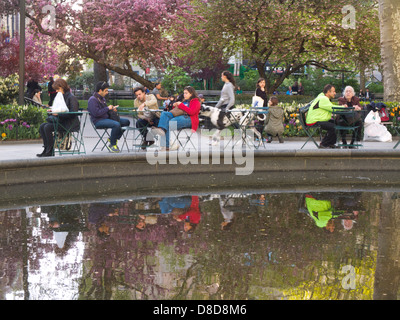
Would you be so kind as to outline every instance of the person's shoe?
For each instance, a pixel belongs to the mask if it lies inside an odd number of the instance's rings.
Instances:
[[[143,141],[141,145],[141,149],[144,150],[146,150],[148,143],[147,141]]]
[[[338,149],[341,148],[335,145],[331,145],[327,148],[334,149]]]
[[[319,149],[329,149],[329,146],[327,146],[320,144],[319,147]]]
[[[107,139],[107,140],[110,145],[111,143],[110,138]],[[119,141],[117,138],[116,140],[116,144],[117,146]]]
[[[119,153],[120,151],[120,150],[117,145],[113,145],[109,144],[111,145],[107,145],[107,148],[110,152],[115,153]]]
[[[162,128],[155,127],[153,128],[152,128],[151,132],[154,136],[155,135],[165,136],[165,132]]]
[[[46,152],[45,148],[41,154],[36,154],[37,157],[43,157],[43,156]]]
[[[149,147],[155,144],[155,141],[147,141],[147,146]]]
[[[50,157],[54,156],[53,152],[54,150],[53,148],[47,149],[49,148],[45,148],[41,154],[38,154],[35,156],[40,157]]]

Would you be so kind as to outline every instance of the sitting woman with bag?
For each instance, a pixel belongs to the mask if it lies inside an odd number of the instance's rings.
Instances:
[[[43,152],[41,154],[37,154],[37,157],[49,157],[54,156],[54,138],[53,134],[58,119],[58,130],[62,131],[63,128],[70,131],[78,131],[80,128],[80,122],[76,114],[69,114],[69,112],[79,112],[79,103],[77,98],[70,92],[70,88],[65,80],[60,78],[53,83],[53,87],[56,92],[62,94],[61,98],[63,98],[67,107],[69,111],[64,112],[57,114],[53,113],[52,115],[48,117],[47,122],[42,124],[39,130],[41,136],[43,140],[44,148]],[[52,108],[48,111],[53,111],[55,112],[58,107],[55,101]]]
[[[362,120],[361,113],[357,112],[355,118],[348,116],[342,115],[337,118],[336,121],[339,125],[347,126],[352,125],[358,126],[354,132],[353,130],[352,139],[349,148],[355,148],[351,146],[357,141],[357,142],[361,141],[361,134],[363,126],[363,122]],[[355,107],[357,106],[361,108],[359,98],[355,96],[355,92],[352,86],[347,86],[343,92],[343,96],[338,99],[339,105],[349,107]],[[342,139],[342,143],[347,146],[346,135],[346,131],[341,129],[340,134]],[[346,116],[348,118],[342,118]]]
[[[196,92],[194,88],[189,86],[184,89],[184,102],[176,102],[173,109],[169,112],[165,111],[161,114],[158,127],[152,129],[152,134],[162,136],[161,143],[162,150],[170,151],[179,149],[177,145],[169,146],[170,142],[170,130],[179,130],[185,128],[191,128],[193,132],[197,131],[199,124],[199,115],[201,104]]]

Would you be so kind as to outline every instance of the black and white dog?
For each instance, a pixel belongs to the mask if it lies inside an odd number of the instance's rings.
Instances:
[[[210,118],[211,123],[217,128],[216,132],[213,134],[212,138],[211,145],[215,145],[219,144],[221,131],[232,125],[238,124],[241,129],[245,127],[255,119],[256,115],[254,112],[246,111],[230,111],[235,109],[233,109],[226,111],[222,109],[202,104],[201,108],[200,115],[206,117]],[[253,131],[257,138],[261,140],[261,135],[259,131],[254,128],[254,126],[250,126],[249,129]],[[258,119],[262,121],[263,119],[257,115]],[[243,132],[241,133],[244,135],[247,133]]]

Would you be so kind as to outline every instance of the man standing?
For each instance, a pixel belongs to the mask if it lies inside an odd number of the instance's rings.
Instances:
[[[335,124],[333,119],[332,121],[332,107],[341,108],[341,107],[333,105],[330,100],[334,98],[336,94],[335,87],[329,84],[324,87],[324,91],[314,100],[309,109],[307,115],[306,124],[310,126],[317,124],[322,129],[327,131],[326,136],[322,140],[319,147],[323,149],[330,148],[338,148],[335,144],[337,140],[335,129]],[[361,110],[361,108],[356,105],[355,110]]]
[[[140,133],[142,134],[143,138],[142,149],[145,150],[147,146],[154,144],[154,141],[146,141],[147,134],[148,132],[147,128],[150,126],[158,127],[159,118],[161,114],[160,112],[148,111],[151,110],[159,110],[159,109],[156,97],[152,94],[146,94],[144,87],[138,87],[134,89],[134,93],[136,97],[134,101],[134,108],[138,110],[138,120],[136,123],[136,127],[140,129]]]
[[[52,77],[50,77],[50,80],[48,84],[48,93],[50,100],[48,105],[51,106],[52,106],[55,98],[57,94],[57,93],[53,88],[54,78]]]
[[[99,129],[111,128],[111,135],[109,141],[109,145],[107,144],[107,149],[111,152],[115,153],[119,153],[120,151],[117,145],[117,140],[121,138],[123,134],[121,127],[129,126],[130,120],[128,119],[120,118],[119,121],[113,120],[110,117],[110,112],[117,112],[118,106],[107,106],[105,97],[108,93],[109,86],[107,82],[98,82],[95,89],[96,92],[89,98],[88,103],[88,110],[90,114],[92,120],[96,128]]]
[[[152,92],[152,93],[156,98],[158,102],[158,107],[161,108],[163,104],[163,101],[169,99],[161,96],[161,87],[162,87],[161,83],[157,83],[156,82],[155,87]]]

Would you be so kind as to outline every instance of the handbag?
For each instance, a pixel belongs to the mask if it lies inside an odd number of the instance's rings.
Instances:
[[[186,114],[186,112],[181,109],[177,107],[174,108],[170,111],[173,115],[175,117],[181,116]]]
[[[108,111],[108,113],[109,119],[110,119],[114,121],[120,122],[120,116],[117,111],[115,111],[112,109]]]
[[[59,132],[58,132],[54,138],[54,149],[59,148],[59,150],[64,150],[68,151],[71,149],[72,145],[72,137],[71,133]]]

